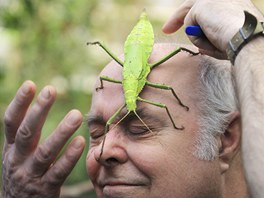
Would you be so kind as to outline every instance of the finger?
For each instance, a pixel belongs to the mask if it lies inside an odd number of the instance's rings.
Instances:
[[[185,16],[186,16],[189,11],[192,7],[194,3],[194,0],[186,0],[174,13],[165,23],[162,29],[164,33],[165,33],[169,34],[174,32],[178,30],[184,23]]]
[[[209,51],[217,50],[216,49],[216,47],[212,45],[210,41],[208,40],[206,36],[202,35],[204,36],[199,37],[191,36],[189,36],[190,41],[196,46],[201,49],[205,49]]]
[[[226,54],[224,54],[218,50],[217,49],[211,50],[199,49],[199,52],[202,54],[208,55],[209,56],[214,57],[218,59],[226,60],[227,58]]]
[[[226,53],[224,53],[218,50],[217,47],[215,47],[204,35],[200,37],[197,37],[189,36],[189,38],[193,44],[199,48],[199,52],[202,54],[206,54],[206,55],[214,57],[220,59],[227,59]]]
[[[50,165],[55,159],[62,148],[75,131],[76,131],[81,124],[82,122],[82,115],[79,111],[75,110],[72,110],[72,111],[68,113],[60,124],[51,136],[49,136],[45,142],[36,149],[32,162],[29,167],[32,173],[36,177],[44,174],[44,173],[50,166]]]
[[[36,88],[34,83],[30,81],[25,81],[21,87],[20,87],[11,103],[9,105],[5,113],[4,119],[4,123],[6,142],[8,144],[13,144],[15,140],[15,137],[18,129],[22,121],[23,120],[28,108],[34,97],[35,92]]]
[[[45,181],[51,185],[51,187],[56,186],[61,186],[64,181],[70,173],[76,164],[79,159],[80,158],[85,146],[85,141],[83,137],[79,136],[77,136],[70,144],[67,148],[65,152],[61,157],[47,172],[43,177],[44,181]]]
[[[56,92],[54,88],[50,86],[46,86],[41,92],[38,97],[36,102],[32,107],[27,113],[25,117],[18,130],[15,141],[15,147],[16,145],[15,153],[17,156],[22,157],[21,159],[27,156],[34,151],[38,143],[41,131],[42,128],[45,121],[50,108],[53,103],[55,99]]]

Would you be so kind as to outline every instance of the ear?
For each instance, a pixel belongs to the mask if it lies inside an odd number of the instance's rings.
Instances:
[[[241,126],[241,121],[239,112],[235,112],[230,115],[230,121],[226,130],[225,129],[225,134],[221,135],[219,142],[220,141],[219,157],[220,163],[221,173],[223,173],[229,169],[229,166],[233,159],[239,151],[241,140],[241,133],[242,135]]]

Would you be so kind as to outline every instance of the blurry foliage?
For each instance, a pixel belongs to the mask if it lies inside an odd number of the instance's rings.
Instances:
[[[96,76],[103,67],[110,59],[102,50],[94,46],[86,46],[86,42],[98,40],[102,41],[117,54],[122,53],[123,44],[127,35],[135,24],[141,11],[146,8],[153,26],[156,37],[156,41],[170,42],[172,40],[167,37],[172,37],[176,42],[180,40],[186,42],[186,36],[180,31],[176,36],[163,36],[161,32],[161,27],[163,23],[173,12],[181,1],[177,0],[165,0],[161,1],[145,0],[129,0],[125,1],[121,0],[80,0],[76,1],[72,0],[60,0],[56,1],[46,0],[33,1],[29,0],[0,0],[0,86],[0,130],[3,131],[3,126],[2,121],[4,112],[8,104],[23,81],[30,79],[36,83],[39,89],[47,84],[51,84],[55,86],[58,92],[57,100],[50,113],[43,131],[42,140],[50,134],[68,111],[73,108],[80,109],[84,116],[89,110],[93,86],[95,82]],[[88,148],[87,144],[85,152],[66,182],[67,185],[82,181],[88,179],[85,168],[85,159]],[[88,132],[85,122],[76,134],[84,135],[88,143]],[[264,3],[259,0],[254,0],[262,12],[264,9]],[[0,146],[2,149],[3,133],[0,134]],[[96,196],[89,194],[89,198]]]
[[[49,135],[68,111],[73,108],[79,108],[84,114],[88,112],[91,99],[91,92],[95,78],[92,76],[97,74],[98,70],[89,66],[89,53],[85,44],[89,36],[89,31],[91,15],[98,4],[96,0],[88,0],[90,2],[65,0],[59,1],[36,1],[25,0],[21,1],[10,1],[2,3],[0,8],[1,40],[1,51],[4,51],[0,58],[0,102],[1,118],[2,119],[4,110],[14,95],[17,89],[25,79],[32,79],[40,88],[47,84],[53,84],[58,90],[58,99],[50,113],[46,124],[43,130],[43,139]],[[85,167],[85,157],[88,146],[80,161],[66,182],[68,184],[88,179]],[[88,132],[85,126],[76,133],[83,135],[88,140]],[[1,132],[3,131],[2,120],[1,120]],[[1,133],[1,142],[3,138]]]

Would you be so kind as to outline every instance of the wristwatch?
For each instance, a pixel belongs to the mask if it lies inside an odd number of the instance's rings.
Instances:
[[[239,30],[229,42],[228,45],[228,47],[226,51],[228,58],[234,66],[235,59],[240,50],[249,42],[256,37],[261,35],[264,36],[264,22],[258,22],[257,18],[253,15],[250,13],[246,11],[244,11],[245,17],[245,21],[242,28],[239,29]]]

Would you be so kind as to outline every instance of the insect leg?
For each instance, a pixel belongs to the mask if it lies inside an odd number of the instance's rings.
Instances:
[[[99,158],[95,159],[98,161],[99,161],[103,153],[104,146],[106,137],[107,132],[108,133],[110,125],[111,125],[116,118],[126,106],[126,104],[125,104],[119,108],[108,120],[105,127],[104,135],[102,143],[102,145],[100,153]]]
[[[163,63],[178,53],[182,51],[185,51],[193,55],[198,55],[199,53],[198,51],[197,53],[190,50],[186,48],[181,47],[179,48],[178,48],[171,52],[167,55],[155,63],[150,65],[151,70],[152,69],[157,66]]]
[[[167,90],[170,90],[179,103],[182,107],[186,108],[187,112],[189,109],[189,107],[183,104],[180,99],[177,95],[172,87],[164,84],[152,83],[148,81],[146,81],[146,85],[156,88]]]
[[[137,100],[143,102],[153,105],[158,107],[163,108],[165,109],[172,123],[174,128],[179,130],[183,130],[184,129],[183,125],[182,127],[177,127],[167,107],[165,104],[155,102],[140,98],[139,96],[137,99]]]
[[[100,90],[98,89],[103,89],[103,81],[106,81],[115,83],[122,84],[122,81],[121,80],[117,80],[109,77],[107,76],[100,76],[100,86],[96,88],[96,91]]]
[[[110,56],[121,66],[123,67],[123,61],[122,61],[115,55],[110,51],[112,50],[110,50],[104,45],[98,41],[94,42],[87,42],[87,45],[98,45]]]

